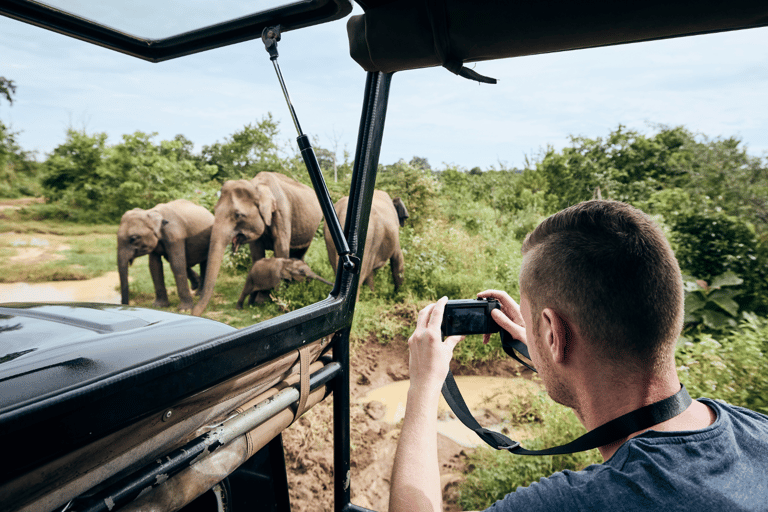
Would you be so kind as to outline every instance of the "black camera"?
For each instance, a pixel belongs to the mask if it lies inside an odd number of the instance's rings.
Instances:
[[[530,357],[527,347],[523,342],[516,340],[508,333],[500,328],[491,315],[492,310],[501,308],[499,301],[495,299],[463,299],[461,300],[449,300],[445,306],[441,330],[443,336],[493,333],[500,332],[502,347],[507,354],[536,373],[536,369],[530,364]]]
[[[443,336],[494,333],[499,332],[500,328],[491,316],[491,310],[500,308],[500,302],[495,299],[463,299],[461,300],[449,300],[445,306],[441,331]]]

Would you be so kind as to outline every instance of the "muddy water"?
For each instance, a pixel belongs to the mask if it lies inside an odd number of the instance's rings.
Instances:
[[[509,429],[507,435],[513,439],[523,439],[526,434],[505,424],[502,420],[511,402],[539,391],[540,387],[535,383],[523,378],[486,377],[480,376],[460,376],[455,378],[458,386],[469,409],[483,426],[494,430]],[[370,392],[362,398],[361,403],[378,402],[384,405],[386,411],[381,419],[391,424],[395,424],[402,420],[404,416],[409,380],[396,382]],[[472,447],[484,445],[484,442],[454,417],[445,401],[441,396],[438,408],[438,431],[463,446]]]
[[[94,302],[120,304],[121,300],[120,294],[115,287],[119,286],[119,273],[114,271],[94,279],[78,281],[61,281],[30,284],[24,283],[0,283],[0,303],[7,302]]]

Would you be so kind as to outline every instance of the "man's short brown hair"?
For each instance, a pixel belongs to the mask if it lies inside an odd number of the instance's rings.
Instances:
[[[527,236],[523,244],[524,265],[520,276],[521,290],[529,300],[535,328],[543,308],[551,308],[574,323],[585,338],[594,345],[595,355],[638,370],[662,364],[672,352],[669,344],[674,344],[682,328],[683,308],[683,292],[682,277],[676,258],[664,234],[648,215],[622,202],[596,200],[577,204],[549,217]]]

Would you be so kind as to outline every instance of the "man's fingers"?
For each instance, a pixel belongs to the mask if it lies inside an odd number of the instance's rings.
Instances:
[[[527,343],[525,328],[511,320],[501,311],[497,310],[493,310],[491,314],[493,318],[500,327],[512,335],[514,339]]]
[[[435,304],[433,309],[431,310],[431,314],[429,318],[428,328],[432,328],[434,327],[439,330],[442,323],[444,308],[446,303],[448,299],[444,296]]]
[[[445,339],[444,341],[447,347],[452,351],[459,342],[465,339],[465,335],[453,335],[455,336],[450,336]]]
[[[420,311],[418,316],[417,323],[417,327],[422,327],[426,328],[428,322],[430,318],[431,313],[434,308],[436,304],[434,303],[428,305]]]
[[[520,312],[520,307],[516,301],[504,291],[491,289],[478,293],[478,298],[494,298],[500,301],[502,311],[515,322],[524,327],[525,323]]]

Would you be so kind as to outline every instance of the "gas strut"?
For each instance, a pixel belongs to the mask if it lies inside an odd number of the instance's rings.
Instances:
[[[273,27],[265,27],[262,33],[262,40],[273,64],[293,121],[298,133],[297,142],[312,182],[328,228],[334,243],[337,253],[342,261],[343,268],[350,273],[355,273],[359,271],[360,259],[352,253],[345,238],[337,215],[335,211],[323,176],[315,154],[308,137],[302,131],[296,114],[290,99],[278,62],[277,42],[281,39],[281,27],[280,25]]]

